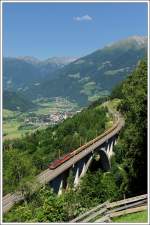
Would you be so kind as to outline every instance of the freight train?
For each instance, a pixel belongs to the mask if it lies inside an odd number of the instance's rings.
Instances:
[[[78,154],[85,149],[101,139],[102,138],[104,137],[113,131],[118,127],[119,123],[120,116],[119,114],[115,114],[116,119],[117,117],[117,122],[109,129],[107,130],[102,134],[91,140],[84,145],[71,152],[68,152],[70,153],[64,155],[58,159],[55,160],[47,166],[52,170],[58,167],[63,164],[63,163],[67,161],[74,156]]]

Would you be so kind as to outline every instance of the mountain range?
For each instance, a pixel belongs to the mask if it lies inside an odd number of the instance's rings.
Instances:
[[[13,83],[14,89],[25,96],[34,99],[41,97],[53,97],[58,96],[67,97],[71,100],[75,101],[80,105],[86,105],[90,102],[95,100],[99,97],[109,95],[113,87],[126,78],[133,70],[141,59],[147,55],[147,37],[141,36],[133,36],[123,40],[110,44],[86,56],[79,58],[75,58],[66,60],[65,64],[63,60],[57,60],[57,58],[49,59],[43,62],[33,59],[31,61],[30,57],[21,59],[4,59],[4,70],[3,74],[4,82],[4,88],[9,89]],[[35,70],[32,69],[34,65]]]

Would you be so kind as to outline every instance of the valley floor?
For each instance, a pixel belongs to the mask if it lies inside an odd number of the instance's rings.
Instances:
[[[4,140],[9,139],[19,138],[23,135],[34,131],[37,129],[43,129],[50,125],[54,125],[64,120],[65,118],[70,117],[76,113],[80,108],[78,107],[76,103],[70,102],[69,100],[59,97],[55,98],[49,99],[39,99],[35,102],[38,106],[37,110],[30,112],[24,112],[14,111],[3,109],[3,138]]]

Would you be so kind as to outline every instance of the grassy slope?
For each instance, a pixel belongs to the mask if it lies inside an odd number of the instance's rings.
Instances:
[[[118,217],[113,219],[112,221],[114,222],[121,223],[121,222],[128,223],[146,223],[148,220],[148,214],[146,210],[141,212],[135,213],[134,213],[123,216]]]
[[[117,108],[120,102],[120,99],[113,99],[113,100],[105,102],[100,106],[103,107],[101,106],[106,106],[112,111],[117,111]],[[106,127],[107,128],[111,128],[109,127],[113,126],[113,122],[114,124],[113,119],[111,119],[107,122]]]

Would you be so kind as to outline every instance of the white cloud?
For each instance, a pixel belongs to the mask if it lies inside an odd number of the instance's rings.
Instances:
[[[94,19],[92,17],[88,15],[83,15],[85,16],[81,16],[81,17],[79,16],[72,18],[76,21],[92,21]]]

